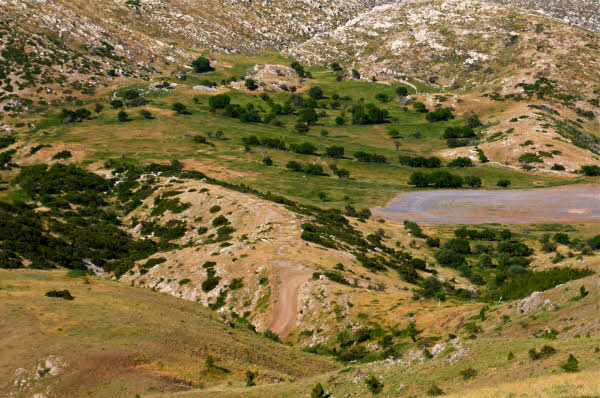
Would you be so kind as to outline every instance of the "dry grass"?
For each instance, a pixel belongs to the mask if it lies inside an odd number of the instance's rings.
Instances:
[[[89,284],[82,278],[68,278],[63,271],[11,271],[1,270],[0,275],[0,333],[3,337],[0,359],[3,365],[0,369],[0,395],[42,392],[50,387],[50,392],[58,396],[85,396],[88,391],[96,397],[130,397],[150,391],[170,392],[220,383],[243,382],[246,369],[258,370],[260,374],[258,383],[269,383],[276,379],[286,380],[334,369],[334,365],[326,359],[296,351],[284,345],[271,342],[243,328],[233,329],[201,305],[177,299],[168,295],[131,287],[121,283],[88,276]],[[50,375],[35,379],[36,367],[47,358],[59,358],[65,365],[58,375]],[[51,289],[68,289],[76,299],[72,301],[43,297]],[[14,388],[15,372],[21,368],[26,369],[23,378],[27,380],[27,386],[22,389]],[[207,371],[204,361],[211,354],[217,366],[226,370]]]

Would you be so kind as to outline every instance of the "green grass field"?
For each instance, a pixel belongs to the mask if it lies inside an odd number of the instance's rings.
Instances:
[[[103,111],[80,123],[64,125],[53,109],[38,118],[36,130],[28,135],[30,142],[58,145],[82,144],[86,151],[84,163],[102,162],[110,158],[125,157],[141,164],[153,161],[163,162],[169,159],[189,160],[210,170],[216,167],[234,171],[225,177],[235,182],[251,183],[257,189],[282,194],[291,198],[323,206],[340,207],[348,200],[359,206],[366,207],[384,204],[398,192],[413,188],[407,184],[410,174],[417,170],[398,164],[398,154],[430,156],[447,147],[442,135],[446,127],[460,125],[464,122],[459,118],[446,122],[429,123],[424,115],[400,104],[394,99],[386,103],[377,102],[375,95],[383,93],[395,99],[395,87],[355,80],[337,81],[332,73],[322,69],[312,70],[313,78],[304,82],[304,89],[314,86],[323,88],[326,105],[334,94],[351,97],[350,104],[360,102],[373,103],[389,112],[388,123],[371,125],[336,125],[335,118],[343,113],[344,109],[319,108],[316,112],[326,112],[306,134],[294,132],[297,115],[281,115],[276,118],[281,124],[248,123],[208,111],[208,96],[189,89],[203,79],[214,81],[243,74],[246,68],[260,62],[290,63],[279,55],[267,55],[251,58],[227,57],[223,60],[230,68],[217,67],[215,71],[189,77],[184,81],[170,78],[180,86],[167,92],[150,92],[145,96],[152,102],[142,108],[152,112],[154,119],[145,119],[139,115],[140,108],[126,108],[131,120],[123,123],[117,120],[118,110],[113,110],[105,102]],[[484,188],[497,189],[496,182],[500,179],[511,179],[513,188],[550,186],[574,181],[550,176],[541,176],[490,165],[478,165],[472,168],[450,170],[462,176],[473,175],[482,178]],[[290,151],[264,149],[274,162],[274,168],[262,164],[263,153],[256,146],[245,152],[242,139],[251,135],[281,139],[287,144],[309,142],[317,147],[320,156],[296,154]],[[309,176],[289,171],[284,167],[289,160],[322,164],[328,176]],[[228,91],[232,103],[244,105],[251,103],[260,111],[267,111],[270,107],[255,93]],[[353,156],[358,150],[387,156],[388,164],[359,163]],[[207,133],[222,129],[225,140],[211,140],[214,146],[195,143],[188,137]],[[331,159],[324,156],[325,147],[339,145],[345,147],[345,158]],[[350,179],[339,180],[328,167],[333,164],[350,171]],[[398,151],[387,132],[395,128],[403,138]],[[268,95],[277,103],[285,103],[290,93],[274,92]],[[179,115],[171,109],[175,102],[182,102],[191,114]],[[148,92],[148,84],[136,84],[120,87],[118,93],[130,88]],[[98,100],[84,105],[90,111]],[[318,197],[321,192],[327,195],[326,203]],[[347,122],[350,113],[345,110]],[[418,130],[421,138],[414,137]],[[327,137],[320,133],[327,130]],[[114,91],[107,96],[113,98]]]

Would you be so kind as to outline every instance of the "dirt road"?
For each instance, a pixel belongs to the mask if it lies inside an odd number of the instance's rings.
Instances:
[[[297,313],[297,307],[298,293],[301,286],[309,280],[313,273],[301,264],[286,260],[273,260],[273,265],[278,277],[278,284],[275,289],[273,310],[268,328],[280,336],[286,336],[293,328],[295,324]]]
[[[440,190],[418,191],[400,194],[384,207],[373,208],[373,212],[380,216],[397,221],[410,220],[423,224],[468,224],[491,223],[519,224],[528,223],[600,223],[600,185],[587,184],[558,187],[521,190]]]

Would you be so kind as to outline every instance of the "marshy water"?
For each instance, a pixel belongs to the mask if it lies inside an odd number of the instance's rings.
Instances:
[[[600,223],[600,185],[586,184],[547,188],[516,190],[434,190],[409,192],[400,194],[385,206],[372,209],[378,216],[397,221],[409,220],[424,224],[470,224],[493,223],[518,224],[531,223]]]

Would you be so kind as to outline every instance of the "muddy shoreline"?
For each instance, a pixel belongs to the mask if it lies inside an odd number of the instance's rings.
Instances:
[[[396,221],[411,220],[425,225],[446,224],[473,224],[492,223],[515,224],[552,223],[600,223],[600,184],[585,184],[546,188],[515,190],[433,190],[409,192],[398,195],[385,206],[372,208],[373,213],[380,217]]]

